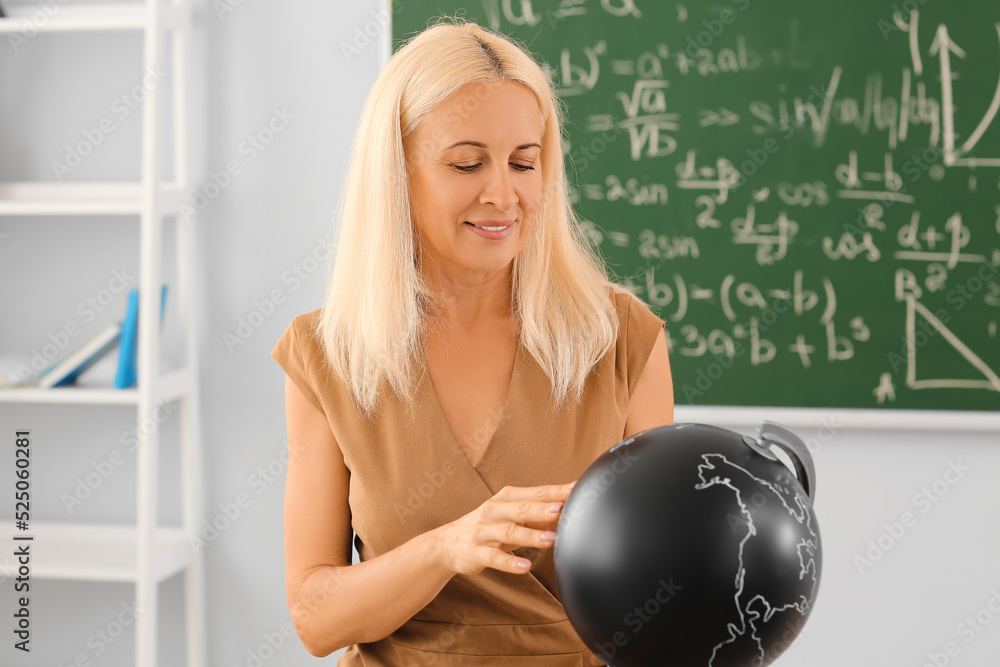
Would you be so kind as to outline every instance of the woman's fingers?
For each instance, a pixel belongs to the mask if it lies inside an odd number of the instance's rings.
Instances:
[[[524,573],[530,569],[530,562],[508,552],[524,547],[544,549],[552,546],[558,518],[573,484],[530,487],[505,487],[475,510],[460,519],[442,527],[439,532],[449,566],[457,573],[476,574],[486,567],[513,573]],[[529,567],[518,567],[526,563]]]

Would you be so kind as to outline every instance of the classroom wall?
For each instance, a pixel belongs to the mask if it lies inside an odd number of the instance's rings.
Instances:
[[[206,543],[209,666],[318,665],[287,628],[282,537],[283,451],[286,446],[282,371],[268,353],[293,316],[318,308],[324,289],[323,249],[340,189],[348,149],[361,108],[379,66],[378,38],[380,2],[326,3],[293,0],[275,5],[228,0],[201,4],[196,80],[204,120],[196,123],[199,183],[238,160],[241,170],[200,212],[203,301],[200,307],[206,521],[213,522],[239,499],[248,500],[230,526]],[[804,632],[779,664],[830,667],[842,665],[985,665],[1000,652],[999,486],[1000,440],[996,431],[957,432],[946,424],[904,431],[852,427],[835,421],[794,427],[814,449],[818,480],[816,507],[824,545],[824,567],[817,607]],[[122,36],[61,39],[40,35],[14,55],[0,42],[0,180],[54,177],[52,165],[141,78],[137,64],[119,55],[128,47],[140,54],[139,40]],[[0,328],[0,351],[31,350],[71,317],[81,301],[110,288],[115,272],[136,276],[138,237],[133,223],[110,219],[1,221],[3,277],[27,276],[25,284],[0,290],[0,309],[14,314]],[[132,455],[79,506],[68,512],[62,497],[115,450],[135,413],[120,408],[0,408],[0,434],[26,423],[36,431],[36,516],[53,520],[128,521],[134,519],[135,461]],[[131,665],[133,644],[129,630],[109,643],[99,638],[131,605],[133,591],[126,585],[37,582],[35,651],[14,656],[8,642],[0,643],[0,664],[52,667],[84,659],[112,667]],[[116,121],[117,128],[71,176],[82,179],[138,178],[138,114]],[[161,586],[162,659],[179,665],[183,589],[177,576]],[[161,520],[178,521],[176,417],[167,416],[162,426]],[[245,142],[279,117],[288,123],[262,151],[247,151]],[[736,423],[722,410],[712,422],[753,434],[757,419]],[[0,616],[9,617],[13,602],[8,586],[0,581]],[[124,312],[124,293],[117,293],[104,318]],[[678,408],[678,420],[705,415]],[[914,498],[927,486],[934,499]],[[107,323],[98,317],[85,332]],[[895,528],[906,512],[913,518]],[[359,52],[346,58],[345,45]]]

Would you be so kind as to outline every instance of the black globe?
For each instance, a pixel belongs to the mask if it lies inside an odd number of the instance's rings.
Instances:
[[[801,631],[813,607],[821,574],[821,540],[812,505],[816,477],[808,449],[795,435],[780,425],[765,422],[758,439],[708,425],[680,424],[650,429],[621,442],[598,458],[580,478],[564,506],[556,531],[554,562],[559,593],[571,623],[588,648],[614,667],[676,666],[681,667],[762,667],[777,658]],[[772,445],[786,453],[795,471],[782,462]]]

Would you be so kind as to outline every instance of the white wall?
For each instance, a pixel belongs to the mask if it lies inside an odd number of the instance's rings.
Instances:
[[[200,183],[235,159],[242,170],[200,215],[203,274],[202,336],[206,517],[211,522],[243,493],[251,502],[207,548],[209,666],[247,666],[289,618],[284,596],[282,526],[284,424],[283,373],[268,353],[291,319],[320,305],[325,273],[320,262],[356,121],[378,67],[378,46],[370,44],[350,63],[341,53],[341,44],[354,42],[358,29],[373,23],[377,0],[344,3],[315,2],[249,3],[232,0],[233,11],[218,15],[212,3],[203,2],[196,66],[205,122],[197,127]],[[960,652],[948,664],[975,666],[993,664],[1000,651],[1000,618],[970,637],[957,626],[984,607],[1000,584],[1000,488],[1000,439],[997,432],[953,432],[947,427],[900,431],[840,426],[826,439],[816,426],[798,426],[799,435],[819,442],[817,511],[824,545],[824,569],[817,607],[803,634],[780,664],[830,667],[844,665],[920,665],[952,640]],[[52,164],[113,109],[113,102],[142,76],[137,61],[120,55],[141,52],[138,38],[123,36],[39,36],[15,53],[0,39],[0,180],[53,179]],[[30,351],[76,315],[78,303],[112,289],[114,271],[135,274],[138,239],[134,223],[124,220],[0,219],[2,274],[0,352]],[[125,462],[70,515],[61,498],[116,449],[135,414],[125,409],[0,407],[0,439],[24,424],[35,430],[35,516],[55,520],[129,521],[134,517],[135,455],[126,451]],[[9,641],[0,642],[0,665],[69,665],[79,656],[109,667],[131,665],[133,644],[129,630],[106,646],[97,633],[112,626],[133,597],[129,586],[39,581],[34,601],[35,641],[31,656],[14,655]],[[138,178],[138,113],[117,122],[117,128],[71,176],[80,179]],[[162,586],[163,659],[180,665],[182,587],[176,577]],[[177,521],[176,419],[163,423],[162,520]],[[917,519],[876,564],[860,573],[855,563],[905,511]],[[266,126],[277,108],[294,116],[269,146],[249,160],[240,144]],[[943,477],[952,461],[970,468],[925,514],[912,497]],[[265,648],[263,665],[289,666],[317,664],[293,636],[272,653]],[[92,333],[124,311],[124,293],[117,293],[110,307],[84,330]],[[6,582],[0,586],[0,617],[10,618],[14,597]],[[257,312],[263,321],[236,345],[241,323]],[[720,411],[717,422],[751,434],[758,422],[735,423]],[[271,482],[259,483],[269,465],[276,474]]]

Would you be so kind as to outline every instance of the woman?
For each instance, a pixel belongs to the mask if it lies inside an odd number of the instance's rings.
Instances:
[[[572,483],[603,451],[636,432],[672,422],[673,398],[663,321],[632,295],[609,281],[604,266],[584,241],[568,200],[561,139],[561,114],[553,88],[531,56],[505,38],[462,21],[435,25],[410,40],[388,63],[369,95],[354,143],[340,211],[340,235],[325,306],[295,318],[271,353],[285,370],[289,457],[285,502],[286,583],[292,620],[307,650],[320,657],[349,645],[340,665],[602,665],[602,661],[577,637],[558,598],[552,559],[553,532]],[[351,530],[362,562],[352,565]]]

